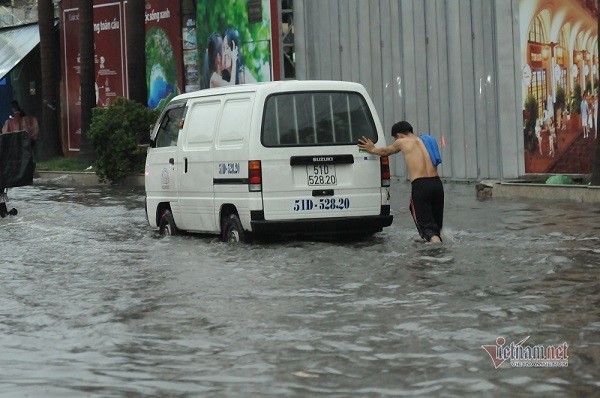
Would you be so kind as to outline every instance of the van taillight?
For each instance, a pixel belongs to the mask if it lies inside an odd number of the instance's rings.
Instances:
[[[390,173],[389,158],[386,156],[381,156],[380,158],[381,180],[381,186],[384,187],[389,187],[390,185],[390,180],[391,176]]]
[[[248,186],[250,192],[258,192],[262,191],[262,180],[261,161],[257,160],[248,161]]]

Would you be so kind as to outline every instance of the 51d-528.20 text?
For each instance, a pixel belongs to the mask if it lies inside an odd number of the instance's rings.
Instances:
[[[342,210],[350,208],[350,202],[349,198],[321,198],[317,201],[312,199],[295,199],[293,209],[295,211],[320,210]]]

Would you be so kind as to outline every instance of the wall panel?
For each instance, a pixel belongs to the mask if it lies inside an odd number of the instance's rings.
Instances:
[[[463,76],[462,63],[463,55],[461,52],[460,15],[459,2],[446,2],[446,16],[448,20],[446,34],[448,38],[448,62],[449,84],[449,91],[451,99],[449,97],[450,111],[450,129],[448,137],[446,141],[450,151],[450,159],[445,159],[451,163],[453,173],[453,177],[462,179],[466,178],[465,162],[465,114],[463,96]]]
[[[477,168],[477,151],[476,122],[477,111],[475,106],[476,94],[475,86],[474,61],[481,62],[480,58],[476,57],[475,49],[473,45],[475,38],[473,28],[474,19],[471,13],[471,2],[465,1],[461,1],[456,3],[459,5],[460,27],[460,32],[461,62],[463,114],[465,159],[464,160],[465,178],[470,179],[474,179],[478,177]]]
[[[452,179],[513,178],[524,173],[523,144],[520,123],[520,94],[515,91],[519,83],[518,54],[518,20],[514,14],[518,8],[518,0],[388,0],[372,1],[350,0],[295,0],[297,79],[337,79],[361,82],[371,94],[381,120],[388,143],[392,141],[389,131],[394,122],[404,119],[410,121],[418,132],[429,132],[445,143],[441,149],[444,160],[439,169],[441,175]],[[394,156],[392,160],[392,170],[397,177],[406,177],[406,172],[401,156]]]

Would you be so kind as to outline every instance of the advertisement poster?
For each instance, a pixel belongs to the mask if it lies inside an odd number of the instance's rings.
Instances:
[[[96,107],[106,107],[118,96],[126,96],[127,91],[126,80],[126,67],[124,61],[125,45],[123,27],[123,4],[119,2],[110,2],[94,6],[94,32],[96,75],[95,83],[96,95]],[[62,33],[63,51],[63,61],[65,80],[65,114],[63,119],[66,124],[67,135],[66,144],[68,151],[79,151],[81,131],[80,63],[79,44],[79,13],[77,7],[69,8],[66,3],[62,13],[63,29]],[[75,7],[77,2],[71,2]]]
[[[176,95],[181,94],[183,80],[180,11],[179,2],[173,1],[147,0],[145,7],[146,41],[146,77],[148,93],[148,107],[153,108],[160,108]],[[117,97],[128,97],[126,50],[125,1],[96,0],[94,6],[94,32],[96,75],[96,107],[106,107]],[[79,37],[79,14],[77,0],[63,0],[61,4],[62,10],[62,30],[61,35],[65,106],[63,108],[63,119],[66,132],[65,149],[69,151],[78,151],[80,146],[81,126]]]
[[[199,79],[199,73],[198,52],[196,32],[196,23],[194,19],[188,19],[185,25],[182,29],[183,47],[183,59],[185,88],[185,92],[190,92],[200,90]]]
[[[181,20],[179,1],[146,0],[145,9],[146,40],[145,44],[146,62],[146,76],[148,96],[148,107],[154,109],[161,109],[175,96],[182,93],[182,80],[183,70],[182,65]]]
[[[589,174],[592,170],[598,133],[597,118],[599,83],[598,50],[598,1],[563,0],[559,2],[550,0],[520,0],[520,18],[523,107],[523,127],[525,151],[525,169],[526,173],[573,174]]]
[[[202,89],[237,84],[266,81],[272,80],[271,15],[269,0],[208,0],[197,3],[197,13],[196,28],[198,52],[199,76],[198,84]]]

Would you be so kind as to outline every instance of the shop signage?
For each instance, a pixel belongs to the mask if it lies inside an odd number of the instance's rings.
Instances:
[[[529,47],[530,51],[530,60],[531,68],[534,69],[543,68],[542,46],[538,44],[536,44],[530,43]]]

